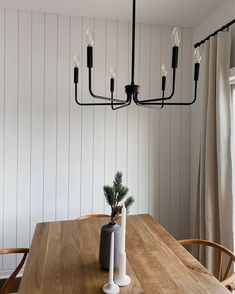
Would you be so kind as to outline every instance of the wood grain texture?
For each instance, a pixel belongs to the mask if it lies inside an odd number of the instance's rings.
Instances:
[[[43,223],[37,225],[32,245],[26,265],[19,292],[21,294],[28,294],[41,293],[45,294],[56,293],[102,293],[101,289],[108,277],[108,273],[100,268],[98,261],[99,241],[100,228],[103,224],[107,223],[108,219],[86,219],[86,220]],[[121,288],[119,293],[198,293],[210,293],[217,294],[230,293],[222,285],[167,232],[154,219],[148,215],[139,215],[137,216],[129,216],[127,220],[127,253],[128,259],[127,270],[132,279],[132,283],[129,287]]]

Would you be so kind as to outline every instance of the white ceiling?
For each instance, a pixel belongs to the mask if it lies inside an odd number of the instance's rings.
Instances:
[[[53,13],[101,18],[126,20],[130,20],[131,14],[132,0],[0,0],[0,7],[3,8],[25,10],[39,11]],[[146,23],[167,24],[172,25],[176,24],[181,26],[192,27],[196,25],[214,9],[227,0],[137,0],[137,21]]]

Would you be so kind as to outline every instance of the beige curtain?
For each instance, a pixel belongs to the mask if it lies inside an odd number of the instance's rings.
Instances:
[[[229,82],[230,55],[231,45],[231,37],[230,32],[220,32],[217,37],[212,37],[205,45],[204,50],[204,71],[203,76],[204,90],[202,106],[202,118],[201,137],[198,182],[196,225],[197,238],[215,241],[233,250],[233,222],[232,209],[233,205],[232,196],[232,162],[231,139],[231,109],[231,94]],[[213,251],[203,249],[199,251],[199,259],[213,272],[214,266],[213,261],[215,256]]]

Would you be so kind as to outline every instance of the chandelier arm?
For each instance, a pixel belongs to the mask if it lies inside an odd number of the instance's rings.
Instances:
[[[148,103],[146,102],[162,101],[168,100],[172,98],[174,96],[175,92],[176,75],[176,68],[173,68],[173,72],[172,85],[172,91],[170,96],[166,97],[162,96],[161,98],[157,98],[145,100],[139,100],[137,97],[137,102],[144,102]],[[161,105],[159,104],[157,104],[157,105]],[[162,105],[162,102],[161,104]]]
[[[136,99],[135,97],[134,101],[136,105],[142,107],[156,110],[160,110],[163,109],[164,105],[164,101],[162,101],[162,103],[157,104],[157,106],[160,105],[158,106],[160,107],[155,107],[156,105],[147,105],[149,104],[143,105],[145,104],[139,103]],[[164,91],[162,91],[162,96],[164,99]],[[137,98],[137,95],[136,96]]]
[[[129,100],[126,104],[119,106],[115,108],[114,108],[112,104],[111,105],[112,110],[117,110],[124,107],[129,106],[131,104],[131,100]]]
[[[119,102],[113,103],[114,102],[108,103],[86,103],[80,102],[78,101],[77,92],[77,84],[75,84],[75,101],[78,105],[83,106],[107,106],[118,105],[122,105],[124,104]],[[110,99],[111,101],[111,98]]]
[[[192,101],[188,102],[174,102],[176,103],[172,102],[164,102],[164,105],[183,105],[187,106],[188,105],[193,105],[191,104],[195,103],[197,96],[197,87],[198,81],[195,81],[194,93],[194,97]],[[160,103],[152,103],[154,102],[149,103],[139,102],[140,105],[163,105]]]
[[[91,68],[88,68],[88,75],[89,91],[90,95],[95,98],[98,99],[111,101],[112,99],[110,97],[100,96],[93,93],[92,88],[92,81]],[[128,101],[126,99],[126,101],[118,99],[113,99],[114,102],[121,102],[119,103],[124,104]],[[116,104],[119,105],[121,104]]]
[[[112,110],[117,110],[124,107],[129,106],[131,103],[131,95],[129,98],[129,94],[127,98],[128,102],[126,104],[119,106],[115,108],[113,107],[114,105],[111,101],[111,106]],[[113,92],[111,92],[111,99],[113,102]]]
[[[140,107],[156,110],[160,110],[163,108],[157,105],[148,105],[136,104]]]

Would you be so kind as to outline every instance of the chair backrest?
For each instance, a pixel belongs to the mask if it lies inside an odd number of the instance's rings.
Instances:
[[[28,248],[13,248],[9,249],[0,249],[0,255],[9,254],[23,254],[23,256],[20,262],[14,271],[10,276],[5,282],[1,290],[0,291],[1,294],[8,294],[11,287],[12,287],[14,280],[19,272],[23,266],[28,254],[29,250]]]
[[[83,215],[77,218],[76,220],[88,219],[92,218],[90,219],[94,219],[105,218],[110,217],[110,215],[104,214],[92,214],[88,215]]]
[[[179,243],[184,246],[191,245],[201,245],[210,247],[216,249],[218,254],[217,256],[216,265],[215,277],[220,281],[227,279],[232,263],[235,262],[235,255],[229,250],[225,247],[217,243],[210,241],[198,239],[188,239],[184,240],[179,240]],[[223,255],[227,256],[228,260],[224,265],[224,274],[222,271],[223,259]]]

